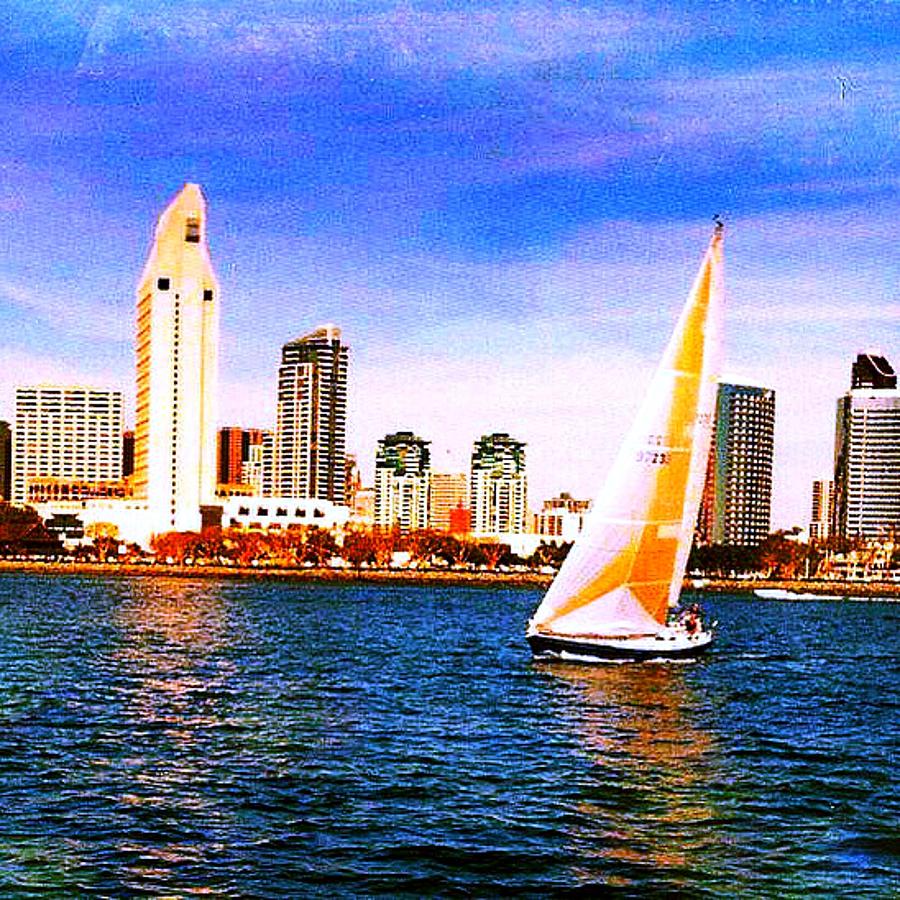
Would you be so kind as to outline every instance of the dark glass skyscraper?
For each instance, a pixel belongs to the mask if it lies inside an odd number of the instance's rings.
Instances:
[[[698,538],[702,543],[741,546],[757,546],[769,533],[771,513],[772,477],[774,445],[775,395],[773,390],[761,387],[727,384],[720,384],[718,388],[715,419],[705,486],[698,524]]]
[[[283,497],[320,498],[339,504],[345,503],[346,414],[348,349],[342,342],[340,329],[332,325],[327,325],[284,345],[278,379],[277,418],[274,446],[274,464],[273,493]]]
[[[862,389],[875,389],[880,390],[897,388],[897,377],[892,367],[885,357],[876,353],[867,353],[858,355],[852,366],[851,377],[851,390]]]
[[[11,494],[11,469],[12,453],[11,430],[8,422],[4,421],[0,421],[0,500],[10,500]]]

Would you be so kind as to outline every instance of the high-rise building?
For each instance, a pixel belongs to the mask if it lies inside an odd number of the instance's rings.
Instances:
[[[13,443],[12,500],[17,503],[43,502],[47,499],[105,497],[120,495],[122,468],[123,401],[121,392],[74,386],[17,387],[15,394],[15,423]]]
[[[825,541],[831,534],[831,529],[834,513],[835,484],[832,479],[813,480],[811,504],[811,516],[809,528],[810,539],[814,541]]]
[[[132,476],[134,472],[134,463],[135,441],[134,430],[124,431],[122,437],[122,475],[126,478]]]
[[[242,482],[243,474],[243,465],[245,458],[245,433],[243,428],[232,426],[219,429],[217,436],[217,480],[218,484],[237,484]]]
[[[345,459],[345,477],[344,502],[349,508],[353,509],[355,505],[355,497],[357,493],[362,487],[361,475],[358,467],[356,455],[352,454],[346,454]]]
[[[376,527],[391,528],[396,526],[405,531],[424,529],[428,524],[430,459],[429,442],[418,437],[411,432],[399,432],[385,436],[378,444],[375,466],[375,497],[374,520]]]
[[[876,352],[859,354],[852,365],[851,374],[851,390],[865,389],[884,390],[897,388],[897,377],[893,368],[884,356]]]
[[[247,440],[246,460],[242,463],[240,482],[251,487],[254,495],[259,496],[271,496],[272,470],[272,453],[274,437],[272,432],[255,429],[245,433]]]
[[[715,419],[705,486],[698,522],[698,539],[701,543],[740,546],[757,546],[767,537],[770,528],[775,415],[775,392],[769,388],[722,383],[718,388]]]
[[[332,325],[327,325],[284,345],[278,377],[277,418],[274,447],[274,494],[285,497],[326,499],[338,504],[345,503],[345,443],[348,349],[341,341],[340,329]]]
[[[471,528],[474,533],[508,534],[518,534],[526,532],[528,527],[527,482],[525,467],[525,444],[503,432],[483,436],[475,443],[471,459],[470,488]]]
[[[8,422],[0,420],[0,500],[7,501],[11,499],[12,442],[11,430]]]
[[[155,532],[200,530],[202,506],[215,503],[216,475],[216,405],[219,321],[219,288],[209,256],[206,237],[206,202],[198,185],[187,183],[158,219],[153,244],[137,288],[137,379],[135,445],[135,496],[147,502],[150,528]]]
[[[860,354],[853,366],[850,391],[838,400],[835,449],[835,503],[834,530],[842,538],[875,538],[900,533],[900,392],[893,369],[883,356],[872,354]]]
[[[451,517],[454,510],[463,509],[468,510],[468,480],[465,472],[453,473],[432,472],[430,478],[430,494],[429,527],[434,530],[442,532],[451,532]]]

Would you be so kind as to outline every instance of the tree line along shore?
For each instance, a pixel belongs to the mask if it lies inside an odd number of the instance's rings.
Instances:
[[[264,532],[214,528],[199,532],[169,532],[154,536],[149,551],[119,540],[114,528],[100,523],[85,533],[82,543],[67,550],[33,510],[0,503],[0,571],[32,571],[45,574],[60,572],[94,575],[243,578],[276,578],[315,581],[415,582],[437,584],[506,585],[545,589],[563,562],[571,545],[540,543],[529,557],[517,556],[502,542],[426,530],[410,532],[356,527],[337,535],[315,526]],[[824,565],[831,557],[830,548],[803,544],[784,532],[775,532],[755,549],[718,546],[693,548],[684,585],[687,589],[744,594],[763,589],[826,597],[900,597],[900,559],[890,558],[891,566],[871,566],[866,578],[842,577]]]

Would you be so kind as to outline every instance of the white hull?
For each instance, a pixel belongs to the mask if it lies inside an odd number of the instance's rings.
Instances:
[[[664,629],[659,634],[623,637],[612,637],[587,635],[567,636],[529,631],[527,639],[535,657],[587,662],[617,662],[691,659],[704,653],[713,642],[713,632],[701,630],[691,635],[682,629]]]
[[[809,592],[795,592],[783,589],[755,589],[754,594],[761,599],[776,600],[837,600],[844,598],[836,595],[831,595],[817,594]]]

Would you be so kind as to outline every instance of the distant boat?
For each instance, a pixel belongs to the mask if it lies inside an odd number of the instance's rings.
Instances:
[[[718,222],[686,303],[642,405],[610,471],[587,523],[527,627],[527,639],[535,657],[588,661],[618,661],[690,658],[705,652],[713,640],[712,628],[704,627],[696,605],[677,616],[676,611],[704,482],[715,400],[721,308],[723,297],[722,226]]]
[[[754,594],[761,599],[776,600],[837,600],[844,599],[842,596],[818,594],[810,592],[796,592],[784,589],[761,589],[754,589]]]

